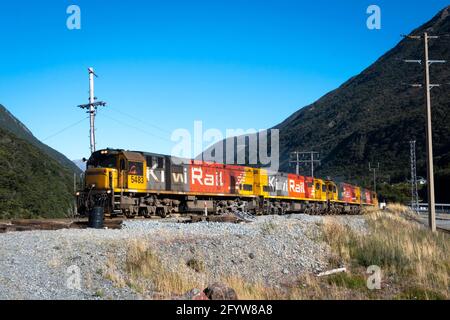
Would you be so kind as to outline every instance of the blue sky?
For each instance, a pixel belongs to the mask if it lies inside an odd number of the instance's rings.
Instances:
[[[94,0],[24,1],[19,0],[0,2],[0,101],[41,140],[75,160],[89,155],[88,120],[79,122],[86,114],[75,106],[87,102],[88,94],[87,67],[92,66],[100,76],[96,81],[96,96],[110,105],[99,112],[97,119],[97,148],[111,147],[169,153],[174,145],[169,134],[178,127],[193,130],[194,120],[201,120],[205,129],[217,128],[225,132],[226,128],[261,129],[271,127],[302,107],[313,102],[351,77],[359,73],[398,42],[401,34],[407,33],[433,17],[449,1],[366,1],[362,0],[270,1],[169,1],[106,1]],[[366,8],[374,3],[381,8],[382,30],[369,30],[366,26]],[[67,6],[75,4],[81,8],[81,30],[67,30]]]

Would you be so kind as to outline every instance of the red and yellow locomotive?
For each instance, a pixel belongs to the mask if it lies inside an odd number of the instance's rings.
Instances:
[[[149,217],[153,215],[164,217],[172,213],[201,213],[220,214],[239,211],[255,214],[284,214],[289,213],[332,214],[359,213],[363,206],[377,206],[376,194],[369,190],[343,183],[336,183],[332,181],[277,172],[272,172],[262,169],[241,166],[212,163],[144,152],[135,152],[113,149],[104,149],[93,153],[87,163],[83,189],[77,192],[78,213],[85,215],[95,206],[103,206],[106,215],[124,215],[128,217],[140,216]]]

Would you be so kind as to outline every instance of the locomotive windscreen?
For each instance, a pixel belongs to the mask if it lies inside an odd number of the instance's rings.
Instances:
[[[117,157],[116,155],[106,154],[92,154],[91,158],[88,160],[87,164],[87,168],[115,168],[117,164]]]

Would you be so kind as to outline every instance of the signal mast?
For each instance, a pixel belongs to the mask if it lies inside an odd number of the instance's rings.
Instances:
[[[97,110],[98,106],[106,106],[106,103],[102,101],[96,101],[97,99],[94,94],[94,76],[99,77],[94,73],[94,69],[92,67],[88,68],[89,76],[89,103],[77,106],[82,109],[87,109],[86,112],[90,114],[89,119],[90,117],[90,148],[91,154],[96,151],[95,132],[95,117]]]

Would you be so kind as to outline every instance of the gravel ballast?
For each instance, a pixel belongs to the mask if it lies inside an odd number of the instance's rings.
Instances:
[[[254,222],[237,224],[203,222],[191,224],[150,220],[127,220],[120,230],[68,229],[53,231],[37,231],[15,232],[0,234],[0,299],[138,299],[142,297],[128,286],[118,287],[105,277],[105,268],[112,257],[118,266],[124,265],[129,245],[132,241],[143,241],[157,253],[160,259],[168,269],[176,270],[176,266],[192,259],[201,260],[211,280],[224,275],[233,275],[241,277],[249,282],[262,282],[271,286],[277,286],[281,283],[291,280],[306,272],[318,273],[327,269],[330,252],[329,247],[320,240],[320,226],[324,217],[300,215],[257,217]],[[363,216],[342,216],[332,218],[358,232],[366,232],[366,224]],[[193,276],[201,276],[197,271],[192,270]]]

